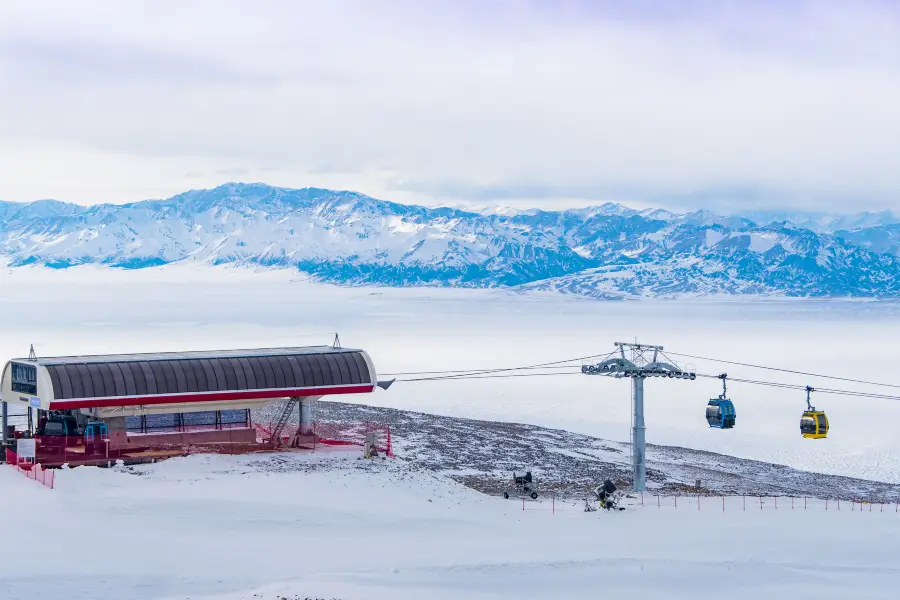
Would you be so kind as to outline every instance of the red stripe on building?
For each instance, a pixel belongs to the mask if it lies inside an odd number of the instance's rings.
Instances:
[[[250,391],[211,392],[184,394],[167,394],[126,397],[116,397],[85,399],[55,400],[49,404],[49,410],[67,410],[85,408],[118,407],[207,402],[224,402],[245,400],[319,396],[339,394],[370,393],[374,391],[375,386],[371,384],[362,385],[340,386],[321,388],[306,388]]]

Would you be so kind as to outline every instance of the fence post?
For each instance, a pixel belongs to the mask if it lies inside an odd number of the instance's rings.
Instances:
[[[657,494],[658,504],[658,508],[662,507],[661,506],[660,500],[660,496],[661,495]]]
[[[644,504],[644,497],[642,491],[640,495],[641,497],[641,505],[643,508]]]
[[[700,509],[700,494],[698,494],[697,500],[698,512]]]
[[[746,496],[744,495],[742,495],[743,512],[744,511],[746,511]]]
[[[522,509],[524,512],[525,508],[525,499],[523,495],[522,500]]]
[[[804,497],[804,510],[808,509],[807,508],[807,499],[808,498]]]
[[[828,509],[828,498],[826,498],[826,502],[825,506],[826,512]]]
[[[387,431],[387,454],[390,458],[394,458],[392,447],[391,430],[388,424]]]
[[[723,496],[722,499],[722,509],[724,513],[725,511],[725,496]]]
[[[763,503],[761,495],[759,498],[760,502],[760,509],[762,512],[763,508]]]
[[[794,510],[794,498],[795,497],[791,496],[791,509]]]
[[[556,493],[552,494],[552,514],[555,514],[555,494]]]
[[[777,494],[774,498],[774,506],[777,511]]]
[[[677,493],[674,497],[674,505],[677,510]]]
[[[838,496],[837,501],[837,508],[840,512],[840,499]]]

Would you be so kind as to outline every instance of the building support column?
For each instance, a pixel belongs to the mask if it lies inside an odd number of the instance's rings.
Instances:
[[[312,407],[313,400],[309,398],[302,398],[299,404],[299,425],[298,434],[304,436],[313,435]]]
[[[8,444],[9,441],[8,436],[8,405],[6,401],[2,401],[2,443],[4,446]]]
[[[643,394],[644,390],[644,377],[636,373],[633,377],[634,395],[633,418],[634,422],[632,434],[633,472],[633,488],[636,493],[645,491],[646,478],[644,402]]]
[[[126,421],[125,417],[113,417],[102,420],[108,425],[109,450],[119,450],[126,446],[128,441],[127,438]]]

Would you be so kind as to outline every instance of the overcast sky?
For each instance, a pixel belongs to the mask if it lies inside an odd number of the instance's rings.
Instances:
[[[900,207],[900,2],[851,0],[837,2],[581,0],[323,1],[3,1],[0,5],[0,199],[23,201],[50,197],[83,203],[121,202],[160,197],[235,180],[349,189],[403,202],[570,206],[613,200],[640,206],[725,209],[775,207],[857,210]]]

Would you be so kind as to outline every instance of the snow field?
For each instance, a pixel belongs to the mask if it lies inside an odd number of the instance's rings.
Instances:
[[[346,452],[265,456],[194,456],[127,470],[81,468],[58,473],[57,490],[47,490],[7,468],[0,468],[0,527],[9,543],[0,547],[0,585],[10,599],[244,600],[300,596],[349,599],[458,598],[581,598],[630,593],[653,598],[896,598],[900,516],[887,508],[861,512],[809,504],[807,511],[756,505],[729,497],[723,514],[719,498],[678,498],[678,510],[646,504],[618,514],[584,513],[578,504],[560,505],[554,515],[546,498],[535,504],[489,497],[401,461],[362,462]],[[487,291],[346,289],[310,284],[283,272],[258,273],[240,269],[153,269],[134,273],[81,268],[61,272],[33,269],[0,272],[0,308],[9,316],[0,339],[0,359],[24,354],[32,342],[40,354],[202,349],[330,343],[336,329],[345,345],[368,349],[380,372],[517,366],[609,351],[613,341],[640,340],[695,354],[890,382],[898,323],[895,306],[889,304],[784,302],[605,303]],[[794,391],[729,385],[738,407],[739,428],[726,432],[708,430],[702,417],[706,400],[719,392],[718,382],[647,382],[647,442],[691,447],[852,476],[900,481],[899,443],[891,424],[900,419],[900,402],[819,396],[814,403],[827,410],[833,426],[828,441],[801,440],[796,424],[805,402]],[[569,376],[395,384],[389,392],[360,396],[358,402],[457,416],[530,423],[619,440],[627,439],[630,419],[627,382]],[[698,371],[798,383],[799,378],[699,363]]]
[[[695,498],[678,498],[679,509],[633,506],[621,513],[584,513],[577,504],[560,504],[553,515],[548,498],[528,503],[486,496],[400,461],[361,461],[352,453],[318,452],[239,456],[197,455],[129,469],[81,468],[59,471],[56,490],[48,490],[6,468],[0,468],[2,526],[7,545],[0,563],[0,579],[9,598],[49,599],[127,598],[137,600],[231,600],[287,596],[375,600],[415,598],[582,598],[604,593],[638,593],[651,598],[721,598],[725,588],[729,598],[892,598],[900,573],[894,559],[900,547],[900,513],[851,511],[842,502],[842,511],[771,509],[740,511],[738,498],[729,498],[725,514],[718,498],[704,498],[698,512]]]

